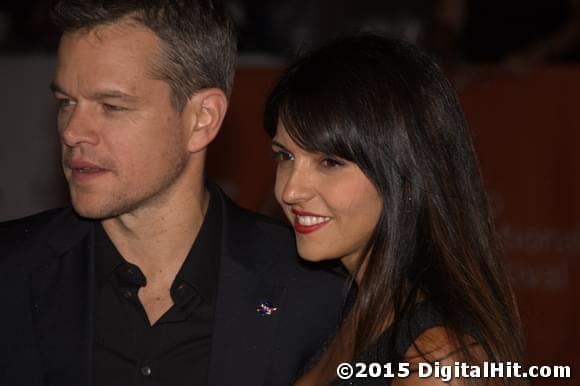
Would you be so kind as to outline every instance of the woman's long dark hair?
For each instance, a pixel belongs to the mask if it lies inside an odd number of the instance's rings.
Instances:
[[[352,354],[355,358],[383,332],[387,316],[396,327],[404,314],[423,296],[436,304],[452,337],[457,341],[466,360],[470,358],[468,337],[476,339],[490,361],[522,361],[518,315],[491,219],[469,131],[454,91],[435,63],[411,44],[369,35],[339,39],[302,57],[290,66],[269,97],[265,113],[265,125],[270,136],[274,137],[280,120],[294,141],[305,150],[338,156],[355,163],[375,185],[383,199],[383,210],[366,249],[366,262],[358,267],[364,269],[351,315],[357,315],[350,332],[354,346]]]

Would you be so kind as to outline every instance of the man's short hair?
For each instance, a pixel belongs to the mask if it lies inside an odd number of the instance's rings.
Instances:
[[[217,87],[223,90],[229,98],[232,90],[236,55],[236,41],[233,24],[226,14],[222,3],[218,0],[58,0],[52,9],[51,16],[54,23],[64,32],[89,31],[101,25],[112,24],[126,18],[150,29],[161,41],[161,57],[154,62],[152,70],[154,76],[167,81],[172,90],[172,102],[177,110],[181,110],[192,95],[200,89]]]

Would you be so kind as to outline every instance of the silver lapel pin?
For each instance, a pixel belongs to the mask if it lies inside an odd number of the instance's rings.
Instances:
[[[262,302],[264,303],[259,304],[257,308],[256,307],[256,312],[262,316],[267,316],[272,315],[276,310],[277,312],[277,307],[274,307],[272,303],[268,301]]]

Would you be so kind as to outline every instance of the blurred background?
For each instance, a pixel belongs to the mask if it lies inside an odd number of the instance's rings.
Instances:
[[[240,37],[240,58],[231,106],[222,131],[209,151],[208,175],[219,183],[240,205],[269,215],[280,216],[272,192],[274,173],[268,138],[263,132],[261,118],[264,99],[286,62],[300,52],[335,36],[361,31],[376,31],[413,42],[434,55],[457,88],[469,123],[472,128],[486,186],[503,242],[520,307],[530,364],[572,366],[572,380],[536,380],[533,385],[577,384],[573,377],[580,368],[580,283],[580,181],[580,94],[580,0],[277,0],[228,0],[227,6],[238,26]],[[49,0],[1,0],[0,10],[0,221],[16,218],[67,203],[66,187],[60,169],[54,105],[48,86],[52,78],[59,35],[48,20]]]

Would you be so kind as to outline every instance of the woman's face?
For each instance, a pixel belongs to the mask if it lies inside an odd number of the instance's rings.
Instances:
[[[355,164],[333,156],[305,151],[290,138],[283,125],[279,123],[276,135],[272,142],[274,159],[278,162],[275,187],[276,197],[295,230],[298,250],[301,257],[310,261],[319,261],[339,258],[351,272],[355,266],[378,221],[382,208],[382,201],[378,192],[372,183]]]

